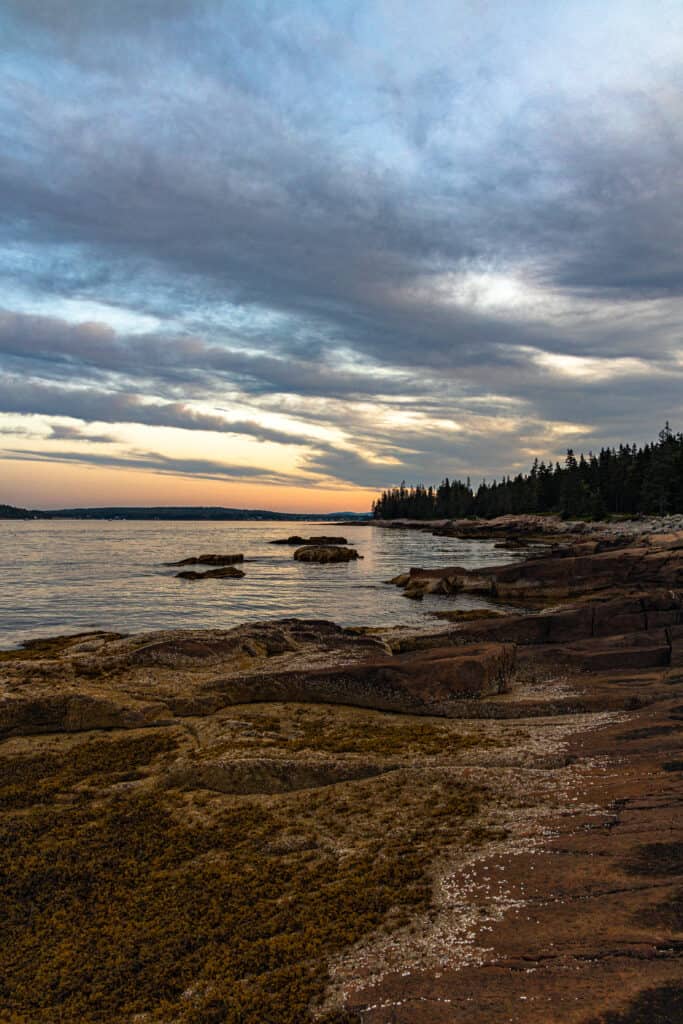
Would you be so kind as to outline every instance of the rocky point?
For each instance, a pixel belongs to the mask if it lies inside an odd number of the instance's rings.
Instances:
[[[3,1019],[12,1024],[93,1021],[180,1024],[324,1021],[328,1024],[631,1024],[681,1021],[683,847],[683,532],[558,526],[553,533],[546,523],[468,524],[466,530],[494,530],[501,544],[528,543],[527,558],[472,573],[457,567],[406,570],[395,582],[407,592],[442,594],[446,618],[431,630],[349,630],[315,619],[255,623],[228,630],[176,630],[128,636],[98,633],[40,641],[0,654],[0,865],[5,879],[0,967]],[[486,615],[456,614],[451,600],[472,593],[486,602]]]

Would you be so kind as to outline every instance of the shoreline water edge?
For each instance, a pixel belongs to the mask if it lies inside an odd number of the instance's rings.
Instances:
[[[405,565],[386,592],[437,611],[421,626],[340,626],[313,613],[234,625],[123,632],[87,629],[74,636],[43,637],[0,653],[0,869],[7,880],[0,954],[3,1018],[8,1024],[134,1021],[138,1024],[263,1024],[478,1024],[501,1020],[531,1024],[616,1024],[683,1020],[683,816],[683,520],[679,517],[594,524],[522,515],[486,521],[375,524],[381,528],[435,531],[436,537],[493,541],[485,564]],[[190,574],[225,574],[175,583],[176,587],[239,586],[250,565],[238,553],[186,551]],[[363,550],[353,537],[300,537],[284,553],[308,573],[340,572],[330,551]]]

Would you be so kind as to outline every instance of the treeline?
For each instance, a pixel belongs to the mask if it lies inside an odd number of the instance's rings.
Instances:
[[[40,517],[41,513],[33,513],[29,510],[4,504],[0,504],[0,519],[28,519]]]
[[[64,519],[194,521],[244,521],[248,520],[287,521],[363,521],[368,519],[369,513],[344,512],[334,513],[294,513],[215,507],[109,507],[58,509],[49,511],[41,510],[29,510],[0,503],[0,519]]]
[[[384,492],[372,505],[375,518],[387,519],[402,518],[423,519],[460,518],[469,516],[490,517],[506,514],[542,513],[558,513],[566,517],[585,517],[599,519],[611,514],[652,514],[683,513],[683,434],[674,434],[667,423],[655,442],[641,447],[628,444],[577,457],[570,448],[562,465],[535,461],[529,472],[489,483],[485,481],[474,491],[468,482],[444,480],[437,487],[418,485],[410,488],[405,485]]]

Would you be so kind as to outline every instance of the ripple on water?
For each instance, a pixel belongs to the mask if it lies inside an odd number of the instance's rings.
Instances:
[[[157,628],[204,627],[228,628],[244,621],[294,616],[331,619],[343,625],[434,627],[436,622],[428,613],[438,609],[484,605],[476,599],[428,597],[421,603],[406,601],[401,591],[384,581],[412,566],[426,567],[459,565],[470,569],[512,560],[515,556],[495,549],[494,542],[438,537],[419,531],[388,530],[367,526],[351,526],[343,530],[364,559],[354,562],[321,566],[293,561],[293,548],[268,544],[271,540],[291,534],[293,523],[253,522],[230,523],[99,521],[0,521],[0,534],[5,555],[0,570],[0,646],[13,646],[28,638],[97,629],[131,632]],[[175,569],[163,564],[206,552],[244,552],[246,576],[241,580],[221,579],[189,583],[175,579]],[[321,523],[295,523],[297,534],[321,532]]]

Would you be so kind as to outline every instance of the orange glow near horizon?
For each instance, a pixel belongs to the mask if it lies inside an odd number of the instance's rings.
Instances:
[[[375,495],[374,491],[350,487],[291,486],[201,479],[155,473],[148,471],[29,461],[0,460],[2,487],[0,502],[26,508],[47,509],[77,507],[128,506],[217,506],[290,512],[319,513],[345,511],[367,512]]]

